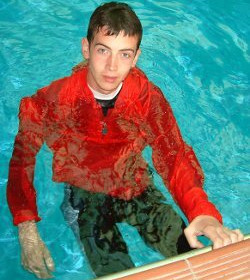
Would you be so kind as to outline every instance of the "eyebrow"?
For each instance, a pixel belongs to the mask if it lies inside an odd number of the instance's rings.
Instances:
[[[130,51],[134,53],[136,51],[134,49],[128,48],[124,48],[126,49],[121,49],[118,51]],[[102,46],[110,50],[111,50],[111,48],[104,44],[100,43],[96,43],[95,46],[99,46],[97,45]]]

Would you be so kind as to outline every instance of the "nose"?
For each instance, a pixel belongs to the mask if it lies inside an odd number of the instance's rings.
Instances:
[[[111,54],[108,59],[107,64],[108,70],[112,71],[116,71],[117,69],[117,59],[115,55],[113,54]]]

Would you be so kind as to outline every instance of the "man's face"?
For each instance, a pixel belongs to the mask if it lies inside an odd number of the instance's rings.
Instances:
[[[140,50],[137,50],[137,46],[138,40],[137,36],[124,36],[123,32],[119,32],[118,36],[112,35],[110,36],[106,35],[106,30],[104,26],[100,31],[96,33],[91,43],[89,44],[86,38],[83,39],[82,44],[82,48],[85,59],[88,59],[89,70],[87,80],[89,85],[94,89],[104,94],[108,94],[114,91],[126,77],[132,67],[134,67],[140,54]]]

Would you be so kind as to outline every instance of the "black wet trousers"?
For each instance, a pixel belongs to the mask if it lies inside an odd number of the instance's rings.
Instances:
[[[165,199],[161,192],[154,187],[150,186],[146,191],[139,196],[129,201],[125,201],[102,193],[91,193],[82,189],[70,186],[65,187],[65,199],[62,205],[62,209],[66,219],[71,225],[78,238],[82,244],[87,257],[93,270],[98,277],[135,267],[128,253],[127,247],[119,230],[116,223],[125,222],[136,228],[147,245],[156,250],[166,257],[170,257],[191,250],[183,232],[185,225],[181,218],[177,214],[170,205],[164,203]]]

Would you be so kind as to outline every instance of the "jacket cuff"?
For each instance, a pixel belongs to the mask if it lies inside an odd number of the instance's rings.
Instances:
[[[222,224],[223,222],[222,216],[216,208],[212,203],[208,201],[203,201],[205,202],[201,203],[197,206],[191,211],[187,214],[187,217],[189,221],[190,222],[197,217],[203,215],[211,216],[215,218]]]
[[[13,223],[16,227],[19,224],[24,222],[33,220],[37,222],[41,220],[41,218],[37,215],[33,213],[29,210],[22,210],[14,216],[13,221]]]

